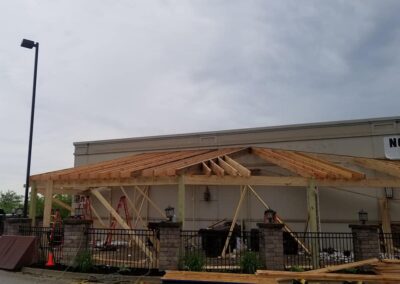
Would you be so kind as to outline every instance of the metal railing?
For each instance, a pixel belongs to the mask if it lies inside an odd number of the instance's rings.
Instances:
[[[38,227],[24,226],[20,226],[19,229],[20,234],[26,236],[36,236],[39,240],[38,263],[40,265],[45,264],[48,260],[50,254],[53,253],[53,259],[55,264],[59,264],[63,256],[63,248],[64,230],[61,228],[54,229],[50,227]]]
[[[379,237],[380,249],[380,258],[391,259],[400,259],[400,233],[380,233]]]
[[[295,235],[298,240],[297,242],[289,233],[284,232],[283,234],[285,267],[288,269],[302,269],[306,270],[333,265],[348,263],[354,261],[353,244],[353,233],[326,233],[294,232]]]
[[[181,243],[180,268],[186,270],[191,270],[191,265],[198,265],[197,269],[208,271],[240,271],[241,267],[240,262],[245,252],[252,251],[255,253],[257,258],[259,257],[259,234],[257,229],[250,232],[233,232],[230,237],[230,240],[223,256],[222,252],[228,235],[228,232],[220,232],[203,230],[197,231],[190,231],[186,230],[181,232]]]
[[[87,232],[89,239],[89,245],[88,249],[91,253],[92,259],[94,265],[102,265],[114,267],[125,268],[156,269],[158,266],[158,240],[155,231],[151,230],[136,230],[114,229],[105,229],[89,228]]]

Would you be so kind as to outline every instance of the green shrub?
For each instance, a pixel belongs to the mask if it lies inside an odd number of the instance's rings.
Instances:
[[[92,256],[90,252],[91,251],[86,250],[78,254],[75,260],[76,264],[76,268],[81,272],[86,272],[90,271],[93,267],[93,263]]]
[[[260,260],[258,256],[255,252],[250,251],[246,251],[241,255],[240,262],[240,266],[243,273],[253,274],[255,273],[257,269],[261,268],[261,264]]]
[[[200,252],[186,252],[181,261],[181,269],[191,271],[202,271],[205,265],[205,256]]]

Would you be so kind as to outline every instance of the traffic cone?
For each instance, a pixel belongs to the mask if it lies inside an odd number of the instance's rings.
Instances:
[[[56,265],[54,264],[54,260],[53,253],[51,252],[49,252],[48,256],[48,260],[46,264],[45,265],[45,266],[50,267]]]

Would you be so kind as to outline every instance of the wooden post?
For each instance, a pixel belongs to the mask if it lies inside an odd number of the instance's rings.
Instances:
[[[46,183],[45,194],[44,199],[44,203],[43,222],[43,227],[47,227],[50,226],[51,216],[52,203],[53,195],[53,182],[52,180],[48,180]]]
[[[33,182],[31,186],[30,198],[29,217],[31,220],[31,225],[34,226],[36,225],[36,214],[37,196],[37,187],[35,182]]]
[[[310,179],[309,184],[307,188],[307,204],[309,223],[310,233],[319,233],[318,206],[318,189],[315,185],[314,179]],[[312,261],[313,269],[319,268],[319,241],[318,234],[316,234],[311,239],[311,245]]]
[[[129,226],[115,210],[107,201],[98,190],[92,190],[91,192],[110,213],[115,219],[123,229],[129,230],[131,229]],[[133,234],[131,236],[138,246],[142,249],[144,253],[152,259],[152,254],[146,247],[145,243],[137,236]]]
[[[239,212],[240,212],[241,206],[245,197],[247,190],[247,186],[242,186],[240,190],[241,190],[240,198],[238,204],[236,208],[230,229],[228,233],[227,239],[226,239],[224,247],[221,254],[224,257],[230,241],[232,233],[234,229]]]
[[[178,221],[182,223],[182,229],[184,228],[185,216],[185,185],[184,176],[182,175],[180,175],[178,181]]]

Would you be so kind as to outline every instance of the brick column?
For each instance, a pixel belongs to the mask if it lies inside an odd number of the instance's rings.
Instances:
[[[179,263],[179,253],[181,245],[181,241],[180,236],[182,223],[166,222],[160,222],[158,226],[159,230],[160,238],[159,237],[160,242],[159,259],[159,270],[163,271],[168,270],[177,270]]]
[[[29,218],[19,218],[15,217],[17,218],[8,218],[4,219],[4,222],[3,235],[20,235],[20,234],[19,230],[20,226],[30,226],[31,222],[31,219]]]
[[[76,266],[75,260],[76,256],[83,251],[87,250],[89,241],[88,235],[84,232],[92,225],[92,221],[88,220],[71,219],[67,219],[63,221],[64,231],[63,256],[61,260],[61,264],[72,266]]]
[[[349,225],[352,231],[353,235],[354,259],[356,261],[364,260],[371,258],[379,258],[380,253],[379,242],[379,232],[378,230],[379,226],[375,225],[359,225],[353,224],[355,225]]]
[[[283,230],[284,224],[270,224],[258,223],[257,225],[260,230],[260,257],[262,262],[268,270],[284,270],[284,260],[283,237]]]

